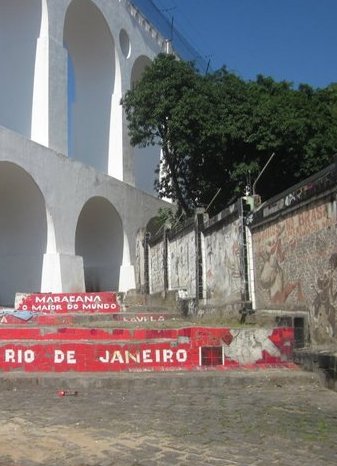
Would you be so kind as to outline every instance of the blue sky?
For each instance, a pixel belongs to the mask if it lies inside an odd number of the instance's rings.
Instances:
[[[206,62],[210,61],[211,70],[215,70],[224,65],[245,79],[254,79],[258,73],[270,76],[279,81],[284,80],[292,81],[296,85],[300,83],[308,83],[315,87],[323,87],[332,82],[337,82],[337,0],[133,0],[141,4],[154,3],[167,18],[169,23],[173,20],[174,25],[196,49]]]

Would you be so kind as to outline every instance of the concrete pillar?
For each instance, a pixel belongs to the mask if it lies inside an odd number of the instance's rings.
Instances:
[[[130,264],[123,264],[120,268],[119,287],[119,291],[123,292],[127,292],[127,291],[132,289],[136,289],[135,277],[135,273],[134,266]]]
[[[31,139],[62,154],[68,154],[67,129],[67,52],[62,45],[47,35],[41,35],[38,40],[37,45],[34,80],[33,102],[32,115]]]
[[[71,255],[56,253],[49,253],[44,254],[43,263],[41,287],[41,292],[52,292],[56,293],[65,292],[84,292],[85,288],[83,260],[80,256]]]
[[[203,208],[197,208],[195,212],[194,232],[195,236],[195,270],[196,284],[195,295],[196,303],[198,306],[199,300],[203,298],[203,260],[202,247],[201,232],[203,228],[204,217],[205,209]]]
[[[126,234],[124,232],[123,253],[123,262],[120,267],[119,284],[119,291],[125,292],[131,289],[135,289],[136,287],[135,276],[135,272],[134,265],[131,264],[130,257],[130,252],[128,239]]]
[[[121,92],[116,92],[112,95],[111,104],[110,131],[109,134],[109,151],[108,174],[122,181],[124,180],[123,153],[123,133],[124,129],[123,124],[123,109],[120,104],[121,96]]]
[[[128,132],[128,125],[126,117],[124,110],[122,110],[122,128],[123,128],[122,132],[123,158],[123,181],[135,187],[135,169],[134,164],[135,166],[134,160],[135,156],[134,152],[134,148],[131,146],[130,139]]]

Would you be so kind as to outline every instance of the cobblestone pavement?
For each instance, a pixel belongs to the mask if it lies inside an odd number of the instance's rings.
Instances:
[[[300,371],[270,370],[257,372],[248,371],[156,374],[115,374],[105,378],[69,377],[65,379],[54,377],[38,380],[30,377],[20,381],[2,376],[0,383],[2,394],[0,401],[0,466],[35,466],[39,465],[58,466],[92,466],[217,465],[305,465],[325,466],[337,464],[337,393],[323,388],[314,375]],[[66,386],[78,389],[78,396],[57,397],[57,390]]]

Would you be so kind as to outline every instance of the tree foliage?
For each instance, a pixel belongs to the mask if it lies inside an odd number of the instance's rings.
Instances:
[[[315,89],[304,83],[295,90],[290,82],[275,82],[271,77],[257,76],[256,81],[245,81],[225,68],[206,76],[198,74],[192,64],[177,60],[173,55],[159,55],[147,69],[134,89],[127,92],[122,102],[126,112],[132,145],[144,146],[161,143],[163,154],[163,175],[157,183],[157,190],[160,196],[172,198],[187,216],[198,206],[207,206],[213,200],[210,212],[220,211],[233,197],[243,194],[245,185],[253,182],[273,152],[276,154],[256,186],[256,191],[266,199],[324,167],[333,160],[333,156],[337,151],[337,84],[332,84],[324,89]]]

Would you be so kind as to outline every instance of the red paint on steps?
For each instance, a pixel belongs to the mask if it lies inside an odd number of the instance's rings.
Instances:
[[[58,314],[49,313],[45,314],[36,312],[32,313],[31,319],[25,320],[21,319],[19,315],[20,311],[16,311],[15,315],[11,314],[3,314],[0,318],[0,325],[30,325],[47,326],[74,325],[79,318],[85,314],[83,313],[56,313]],[[179,316],[168,313],[161,313],[157,312],[153,313],[131,313],[117,312],[109,314],[105,313],[106,318],[113,321],[140,324],[154,322],[161,322],[169,320],[173,320]],[[101,315],[97,311],[94,316]]]
[[[120,306],[117,299],[117,294],[113,292],[98,292],[96,293],[30,293],[32,294],[17,293],[15,300],[15,309],[20,310],[26,310],[35,312],[52,313],[83,312],[93,313],[97,312],[104,313],[120,312]]]
[[[292,328],[277,328],[273,330],[259,329],[198,328],[151,330],[138,328],[133,331],[126,329],[116,329],[109,331],[98,329],[59,329],[52,333],[39,333],[41,329],[28,329],[30,332],[21,335],[21,341],[4,342],[0,347],[0,369],[4,371],[16,370],[48,372],[87,371],[108,372],[112,371],[177,370],[188,370],[204,368],[229,369],[238,368],[285,367],[292,366],[291,357],[294,337]],[[18,336],[17,329],[9,329],[8,337]],[[29,340],[35,337],[40,340],[35,344]],[[252,347],[248,346],[252,338],[256,345]],[[242,332],[240,343],[238,337],[238,331]],[[129,341],[123,341],[127,336],[131,337]],[[163,341],[166,337],[170,341]]]

